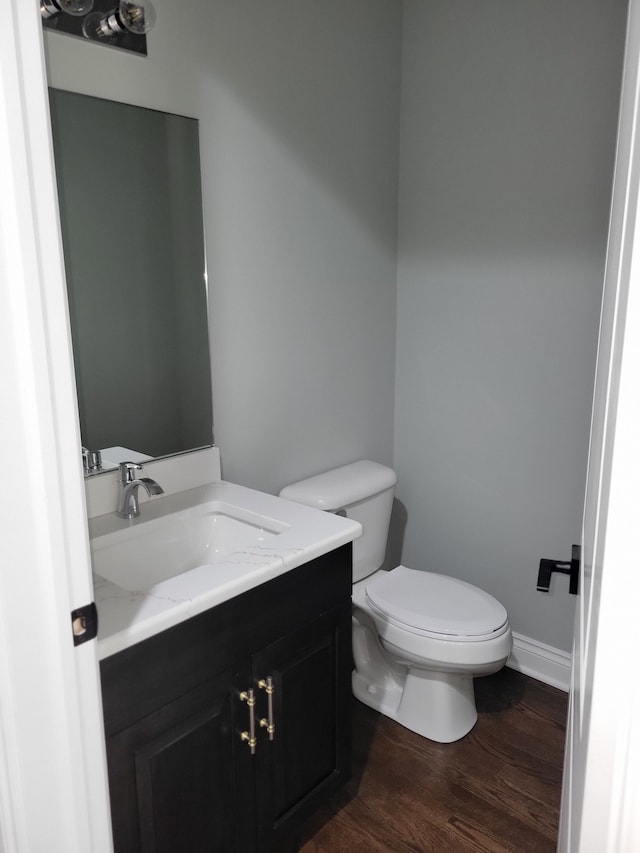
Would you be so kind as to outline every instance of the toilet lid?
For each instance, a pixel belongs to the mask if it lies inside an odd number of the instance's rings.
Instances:
[[[476,638],[501,632],[506,626],[508,619],[505,608],[493,597],[479,588],[460,580],[439,574],[411,569],[404,566],[400,566],[369,583],[366,588],[366,598],[372,609],[385,618],[409,629],[454,637]]]

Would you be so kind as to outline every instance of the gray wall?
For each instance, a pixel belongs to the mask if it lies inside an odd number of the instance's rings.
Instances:
[[[403,556],[406,563],[462,577],[480,585],[505,602],[515,631],[564,650],[571,649],[574,604],[566,578],[556,579],[550,597],[535,591],[539,557],[569,558],[572,543],[580,541],[591,404],[612,169],[626,3],[600,0],[509,0],[405,0],[404,13],[395,443],[394,458],[400,481],[397,495],[408,512]]]
[[[49,32],[45,41],[50,85],[199,118],[210,293],[215,439],[221,450],[224,477],[271,492],[296,479],[365,455],[392,463],[399,98],[401,7],[395,0],[269,0],[191,0],[186,4],[157,0],[157,25],[149,37],[149,55],[146,59]]]
[[[52,85],[195,116],[201,121],[203,183],[211,294],[215,434],[226,478],[272,492],[300,477],[364,456],[395,464],[400,478],[398,494],[407,514],[403,556],[407,563],[469,578],[504,600],[517,633],[569,650],[574,613],[565,577],[556,581],[551,597],[535,593],[536,566],[540,556],[565,557],[579,540],[625,10],[622,0],[327,0],[188,0],[194,16],[183,16],[184,4],[157,0],[158,17],[146,60],[53,34],[45,38]],[[400,199],[396,351],[396,253],[398,128],[401,136]]]

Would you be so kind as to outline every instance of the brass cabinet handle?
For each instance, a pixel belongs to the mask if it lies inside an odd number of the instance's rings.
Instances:
[[[256,700],[253,688],[240,692],[240,699],[247,702],[249,709],[249,731],[242,731],[240,736],[242,741],[246,741],[250,749],[251,754],[254,755],[255,753],[257,741],[255,730],[255,708]]]
[[[274,739],[275,728],[273,708],[273,699],[274,689],[272,676],[265,679],[260,679],[258,682],[258,687],[266,691],[268,700],[268,718],[264,718],[260,719],[259,723],[261,727],[266,728],[269,736],[269,740],[273,741]]]

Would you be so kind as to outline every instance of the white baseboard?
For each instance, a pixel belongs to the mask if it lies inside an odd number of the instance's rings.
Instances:
[[[511,656],[506,665],[513,669],[564,691],[568,692],[570,687],[572,658],[571,654],[519,634],[513,632],[513,648]]]

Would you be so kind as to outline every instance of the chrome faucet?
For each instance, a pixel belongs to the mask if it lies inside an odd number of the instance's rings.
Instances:
[[[100,450],[93,451],[83,446],[82,451],[83,469],[85,475],[97,473],[102,470],[102,459]]]
[[[145,477],[135,478],[135,471],[143,469],[141,465],[131,462],[121,462],[119,466],[118,492],[117,515],[126,519],[133,519],[140,515],[138,499],[138,490],[140,486],[144,487],[149,496],[162,495],[164,491],[157,482],[152,479]]]

